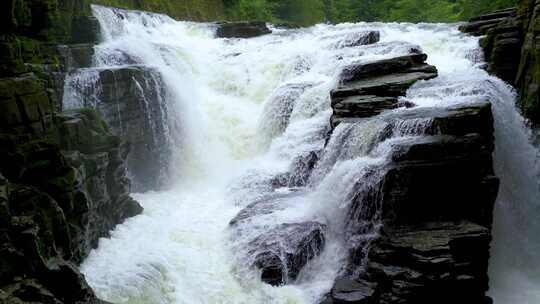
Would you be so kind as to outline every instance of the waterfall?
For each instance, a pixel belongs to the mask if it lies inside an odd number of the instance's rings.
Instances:
[[[316,303],[332,286],[335,277],[348,271],[358,272],[362,269],[343,269],[349,247],[361,244],[367,248],[378,232],[377,184],[391,160],[396,144],[423,140],[436,133],[429,119],[401,120],[393,114],[407,109],[398,109],[376,118],[338,125],[329,139],[331,110],[329,92],[335,86],[341,70],[348,64],[401,56],[421,50],[429,55],[428,61],[439,68],[440,77],[415,84],[403,98],[419,107],[445,108],[453,105],[488,100],[492,102],[496,121],[496,171],[502,182],[495,218],[491,266],[492,293],[498,303],[533,303],[540,299],[527,284],[539,282],[537,266],[531,262],[540,242],[534,240],[534,215],[540,201],[537,182],[537,152],[530,144],[524,121],[513,107],[515,96],[511,88],[480,69],[482,62],[478,55],[478,39],[459,33],[455,24],[399,24],[365,23],[315,26],[303,29],[274,29],[272,34],[250,39],[214,39],[215,25],[175,21],[163,15],[93,6],[93,11],[102,26],[103,42],[95,48],[94,68],[73,72],[66,81],[64,107],[93,106],[99,108],[105,87],[99,85],[102,71],[131,70],[125,80],[139,98],[144,109],[158,105],[147,119],[151,133],[165,134],[166,140],[156,142],[167,155],[167,188],[133,195],[146,208],[142,215],[128,220],[100,242],[80,268],[100,298],[115,303]],[[258,253],[246,249],[253,241],[260,241],[260,232],[286,227],[291,235],[275,232],[275,240],[285,242],[295,234],[292,223],[319,223],[326,232],[324,249],[287,285],[275,288],[260,281],[260,273],[248,266]],[[355,34],[379,30],[381,41],[374,45],[352,47],[348,42]],[[347,212],[352,200],[367,196],[372,205],[361,205],[351,213]],[[262,202],[264,207],[249,208],[255,202]],[[124,113],[119,102],[119,116]],[[123,122],[120,128],[131,126]]]

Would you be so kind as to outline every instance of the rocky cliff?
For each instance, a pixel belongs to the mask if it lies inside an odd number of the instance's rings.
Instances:
[[[390,139],[396,131],[405,134],[424,134],[423,140],[409,141],[405,140],[394,143],[389,164],[372,173],[375,183],[368,186],[359,183],[347,216],[348,237],[350,245],[349,274],[337,280],[333,289],[322,303],[488,303],[485,293],[488,288],[487,272],[493,207],[498,189],[498,181],[493,172],[493,120],[489,101],[467,106],[455,106],[445,109],[417,108],[399,98],[415,82],[437,77],[436,67],[425,64],[426,55],[418,53],[407,56],[351,66],[344,70],[338,88],[332,91],[333,125],[363,123],[367,120],[382,120],[389,124],[379,136]],[[407,106],[412,110],[384,116],[383,110]],[[364,236],[371,231],[378,231],[376,238]],[[378,222],[379,228],[372,230]]]
[[[524,114],[531,122],[534,127],[540,126],[540,103],[538,90],[540,83],[540,50],[538,37],[540,30],[540,0],[522,0],[517,8],[494,12],[474,18],[469,23],[462,26],[460,30],[475,35],[485,35],[481,42],[488,65],[488,71],[515,86],[519,94],[519,106]]]
[[[88,2],[81,0],[66,1],[44,0],[36,1],[15,0],[1,2],[0,65],[0,254],[0,299],[2,303],[100,303],[76,267],[108,232],[125,219],[140,213],[143,209],[129,195],[130,183],[126,176],[126,157],[130,148],[120,138],[113,136],[101,117],[94,110],[84,109],[61,112],[62,85],[67,71],[88,64],[89,53],[99,34],[97,21],[91,16]]]

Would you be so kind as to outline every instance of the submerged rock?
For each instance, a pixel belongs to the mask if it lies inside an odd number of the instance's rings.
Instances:
[[[275,286],[287,284],[295,280],[302,269],[308,262],[320,254],[324,247],[325,241],[326,225],[314,221],[291,223],[286,223],[275,225],[261,226],[257,224],[263,217],[271,217],[273,213],[281,211],[301,202],[300,198],[305,193],[299,192],[273,193],[252,203],[240,211],[230,223],[233,238],[242,238],[246,235],[254,235],[241,248],[245,257],[243,261],[248,266],[260,269],[262,281]]]
[[[332,45],[332,48],[341,49],[341,48],[354,47],[373,44],[379,42],[380,38],[380,31],[366,31],[364,32],[358,32],[347,35],[340,41]]]
[[[230,22],[218,23],[217,25],[216,38],[250,38],[264,35],[272,32],[267,26],[265,22],[253,21],[251,22]]]
[[[318,255],[324,247],[326,226],[316,222],[301,222],[303,223],[282,224],[261,235],[248,244],[249,255],[254,257],[253,266],[257,267],[261,272],[261,280],[272,285],[283,285],[295,280],[303,267],[312,259]]]

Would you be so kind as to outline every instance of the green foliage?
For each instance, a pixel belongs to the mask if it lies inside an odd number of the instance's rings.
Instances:
[[[326,21],[334,22],[379,21],[390,22],[394,21],[405,22],[454,22],[466,19],[493,10],[515,6],[519,0],[223,0],[229,15],[232,19],[249,20],[255,19],[276,22],[287,22],[302,25],[309,25]]]

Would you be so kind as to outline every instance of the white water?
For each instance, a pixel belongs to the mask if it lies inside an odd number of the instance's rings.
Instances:
[[[495,216],[495,237],[491,272],[493,291],[497,304],[539,303],[540,296],[532,286],[540,280],[538,266],[531,260],[540,250],[540,242],[533,239],[534,218],[540,201],[535,170],[536,151],[530,146],[522,120],[513,108],[514,96],[509,87],[478,68],[478,39],[460,34],[454,25],[370,24],[318,25],[307,29],[287,31],[276,29],[272,35],[246,40],[214,39],[211,25],[175,21],[163,15],[115,12],[102,7],[93,7],[104,31],[104,42],[97,47],[96,67],[123,66],[127,54],[131,61],[158,69],[168,92],[168,102],[175,108],[182,127],[181,148],[175,151],[170,190],[134,195],[145,209],[143,214],[127,221],[113,232],[110,239],[103,239],[82,266],[83,273],[101,298],[116,303],[289,303],[314,303],[329,290],[344,260],[342,220],[351,188],[372,168],[384,165],[392,141],[413,140],[422,128],[406,126],[391,140],[379,144],[374,138],[382,126],[376,121],[365,126],[340,125],[310,181],[309,193],[287,201],[290,207],[269,216],[257,217],[248,234],[232,239],[228,223],[243,207],[271,190],[266,181],[276,173],[285,172],[296,156],[323,149],[331,111],[328,95],[342,67],[356,61],[366,61],[403,55],[419,47],[430,56],[428,61],[438,67],[440,75],[437,79],[415,85],[406,98],[421,106],[447,106],[458,103],[468,103],[487,98],[493,102],[496,121],[496,169],[502,184]],[[282,223],[316,219],[328,225],[329,235],[324,252],[307,266],[297,281],[284,287],[274,287],[261,283],[256,273],[245,266],[243,246],[260,230]],[[347,35],[375,28],[381,32],[381,42],[374,46],[334,49]],[[306,84],[310,86],[294,100],[276,99],[286,84]],[[350,131],[362,136],[347,139],[342,150],[338,134]]]

